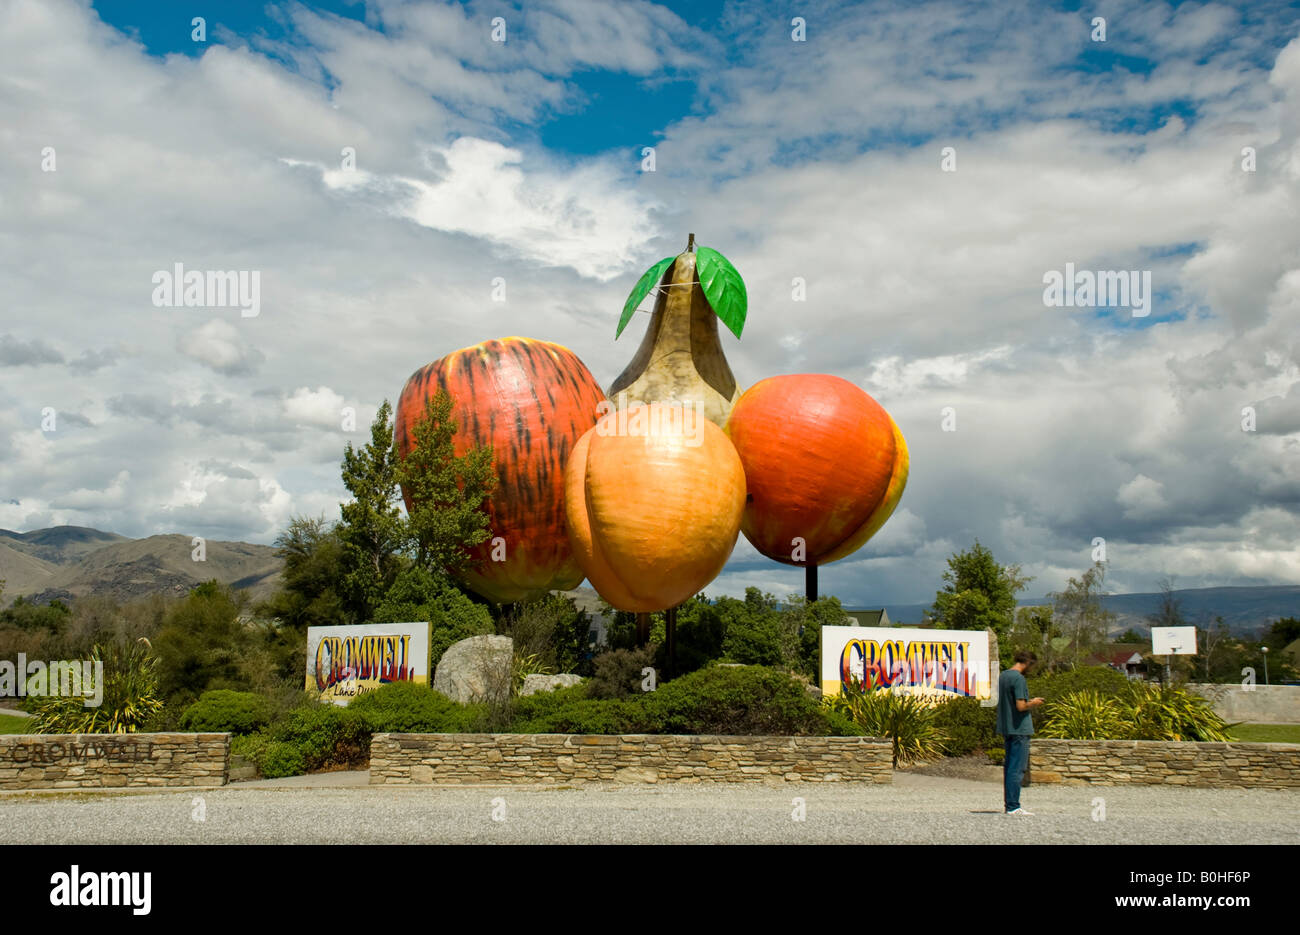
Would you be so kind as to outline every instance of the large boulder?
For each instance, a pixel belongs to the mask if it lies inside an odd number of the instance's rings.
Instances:
[[[454,643],[447,649],[436,666],[433,688],[453,700],[461,703],[502,702],[509,698],[512,674],[513,642],[510,637],[485,635],[472,637]]]
[[[565,688],[582,683],[583,677],[572,674],[559,674],[553,675],[531,674],[526,676],[519,692],[520,696],[528,696],[536,693],[553,691],[559,688]]]

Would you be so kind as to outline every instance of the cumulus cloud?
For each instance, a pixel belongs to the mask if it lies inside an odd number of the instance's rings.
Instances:
[[[82,2],[11,0],[0,13],[0,137],[8,153],[58,149],[58,172],[18,159],[0,177],[6,302],[28,329],[0,337],[0,362],[23,379],[0,381],[0,491],[0,523],[12,529],[72,521],[138,536],[175,530],[269,543],[292,512],[336,514],[342,446],[366,441],[367,418],[419,366],[485,338],[524,333],[571,346],[605,386],[626,365],[640,334],[610,340],[620,307],[642,269],[683,247],[687,231],[727,254],[745,278],[751,303],[743,341],[721,337],[741,385],[783,372],[833,372],[858,383],[889,409],[909,442],[913,472],[897,514],[861,553],[821,570],[821,588],[854,604],[929,600],[948,555],[979,537],[1004,562],[1022,562],[1042,594],[1088,566],[1093,537],[1108,539],[1115,590],[1147,590],[1170,572],[1185,586],[1300,580],[1300,548],[1289,533],[1300,514],[1300,329],[1300,22],[1285,9],[1156,3],[1112,5],[1106,48],[1135,67],[1093,67],[1085,13],[958,2],[870,7],[814,2],[805,8],[811,41],[793,44],[779,4],[733,4],[716,24],[702,29],[651,3],[542,2],[508,14],[510,41],[493,44],[480,6],[372,2],[362,23],[295,4],[273,5],[285,38],[223,35],[194,57],[149,55]],[[545,145],[547,121],[588,107],[598,68],[643,82],[685,81],[689,91],[656,134],[577,153]],[[261,270],[264,297],[259,317],[198,319],[151,306],[151,274],[179,262],[191,269]],[[1119,310],[1044,307],[1042,275],[1069,262],[1081,269],[1151,270],[1156,297],[1147,320]],[[764,560],[743,542],[712,591],[800,590],[803,572]],[[96,432],[41,432],[42,408],[85,416]],[[630,154],[653,142],[658,170],[640,174]],[[340,430],[342,406],[358,408],[357,432]],[[956,172],[941,171],[941,148],[955,147]],[[1245,406],[1257,408],[1257,431],[1240,429]],[[494,278],[507,280],[507,302],[491,301]],[[1256,171],[1242,171],[1242,148],[1255,148]],[[356,170],[340,167],[343,147],[356,150]],[[956,410],[956,431],[942,430],[944,408]]]
[[[44,364],[62,363],[64,359],[62,354],[41,339],[34,339],[24,342],[8,334],[0,336],[0,366],[33,366]]]
[[[182,335],[177,342],[178,349],[187,356],[216,371],[228,375],[242,375],[254,372],[266,358],[259,350],[247,344],[235,326],[223,319],[212,319],[193,331]]]
[[[299,423],[326,427],[337,426],[342,420],[342,410],[345,404],[344,398],[328,387],[322,386],[314,390],[300,386],[284,403],[284,411],[289,418]]]

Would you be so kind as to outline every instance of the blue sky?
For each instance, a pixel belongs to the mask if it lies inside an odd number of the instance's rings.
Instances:
[[[339,409],[354,406],[361,427],[420,365],[489,337],[524,333],[570,346],[606,386],[634,353],[643,324],[612,340],[622,301],[645,267],[683,248],[688,231],[727,255],[745,278],[751,306],[743,340],[722,339],[742,386],[779,372],[831,372],[858,383],[890,411],[907,437],[914,465],[899,511],[859,554],[822,570],[822,589],[856,605],[928,601],[949,555],[978,539],[1034,576],[1033,594],[1054,590],[1087,566],[1094,536],[1108,539],[1114,589],[1149,592],[1167,574],[1181,587],[1300,582],[1300,353],[1300,231],[1300,11],[1284,3],[815,3],[525,3],[220,3],[208,17],[206,44],[190,40],[192,11],[171,3],[14,0],[0,8],[0,79],[23,93],[1,97],[0,280],[10,297],[0,343],[0,527],[23,530],[69,522],[139,536],[171,531],[269,544],[294,514],[336,516],[341,486]],[[149,275],[174,264],[262,271],[262,314],[153,308]],[[1157,304],[1146,319],[1115,309],[1044,308],[1042,275],[1069,263],[1080,269],[1150,270]],[[761,559],[743,539],[712,593],[799,590],[802,574]],[[488,41],[491,16],[507,17],[507,45]],[[794,12],[807,20],[807,42],[790,41]],[[1090,40],[1092,16],[1107,17],[1106,43]],[[495,278],[510,284],[506,303],[486,298]],[[644,145],[656,147],[656,172],[639,170]],[[1258,411],[1257,432],[1240,430],[1243,406]],[[58,432],[41,429],[44,409],[62,414]],[[357,172],[339,169],[344,147],[357,151]],[[793,278],[807,281],[807,302],[792,304]],[[940,428],[945,407],[957,409],[957,432]],[[956,172],[940,167],[944,146],[956,149]],[[45,150],[58,151],[57,172],[40,168]]]

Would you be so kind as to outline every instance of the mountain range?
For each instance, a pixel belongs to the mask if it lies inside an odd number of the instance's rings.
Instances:
[[[1187,625],[1210,625],[1220,616],[1233,636],[1258,637],[1276,620],[1283,617],[1300,617],[1300,585],[1224,587],[1173,590]],[[1149,616],[1156,613],[1163,595],[1159,592],[1105,595],[1102,599],[1103,606],[1116,614],[1112,635],[1132,628],[1146,636],[1151,626]],[[922,622],[930,604],[884,605],[894,625]],[[1020,600],[1018,606],[1039,606],[1052,604],[1050,597]]]
[[[194,561],[191,537],[174,533],[138,539],[86,527],[59,526],[23,533],[0,529],[0,579],[5,582],[0,604],[7,605],[20,595],[38,603],[98,594],[121,601],[153,593],[182,594],[209,578],[249,591],[254,601],[268,598],[278,586],[282,564],[273,547],[236,541],[207,540],[204,561]],[[1220,615],[1234,635],[1256,636],[1279,617],[1300,616],[1300,585],[1184,589],[1173,592],[1189,624],[1207,624]],[[1117,614],[1115,634],[1131,627],[1145,633],[1162,597],[1158,592],[1106,595],[1102,603]],[[888,604],[884,606],[895,626],[923,621],[928,604]],[[566,592],[593,613],[599,605],[599,597],[587,587]],[[1019,601],[1021,606],[1050,604],[1050,598]]]
[[[0,580],[5,581],[2,602],[6,605],[19,595],[41,604],[54,599],[67,600],[94,594],[124,600],[155,593],[182,595],[202,581],[213,579],[247,590],[255,601],[268,598],[277,587],[282,563],[273,547],[234,541],[206,540],[202,561],[196,561],[191,536],[171,534],[135,539],[86,527],[60,526],[23,533],[0,529]]]

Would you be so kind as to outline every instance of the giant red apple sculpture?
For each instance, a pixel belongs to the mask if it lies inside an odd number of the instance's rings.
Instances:
[[[886,410],[856,385],[830,374],[804,374],[770,377],[752,386],[735,404],[725,427],[744,465],[749,497],[741,529],[756,549],[769,558],[791,565],[819,566],[846,557],[866,543],[891,515],[903,492],[908,472],[908,450],[903,436]]]
[[[450,395],[458,428],[452,443],[458,457],[474,446],[492,445],[498,484],[488,500],[491,539],[470,552],[475,565],[461,575],[463,582],[491,601],[502,603],[539,598],[551,590],[575,588],[584,578],[565,531],[564,468],[577,441],[596,423],[604,393],[580,359],[570,350],[555,343],[518,337],[487,341],[452,353],[412,374],[403,389],[395,411],[395,440],[400,457],[405,458],[414,447],[413,425],[423,414],[427,400],[441,388]],[[492,538],[504,542],[504,561],[494,561]],[[412,505],[408,491],[402,491],[409,512]]]

